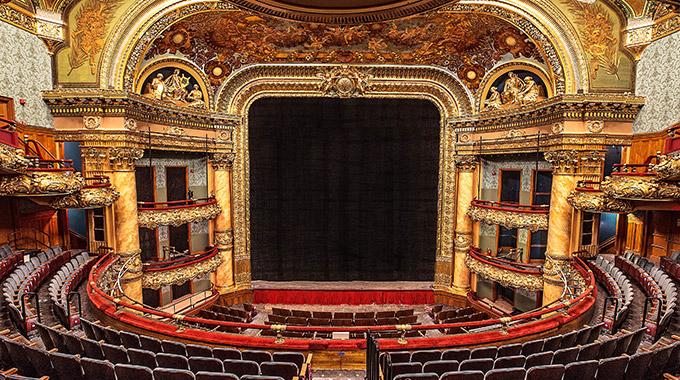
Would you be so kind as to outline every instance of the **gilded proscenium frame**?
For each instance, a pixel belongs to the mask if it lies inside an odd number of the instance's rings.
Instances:
[[[472,111],[472,94],[450,73],[431,67],[350,65],[337,80],[343,80],[351,90],[343,95],[351,97],[425,99],[435,103],[441,115],[440,124],[439,191],[438,197],[437,240],[435,288],[448,290],[450,286],[453,255],[455,216],[456,172],[454,158],[455,136],[449,122],[460,114],[469,115]],[[232,77],[219,91],[217,105],[219,111],[228,114],[242,116],[243,123],[237,125],[233,135],[235,159],[233,166],[233,197],[234,273],[237,289],[251,287],[250,256],[250,230],[248,124],[248,109],[257,99],[268,97],[309,97],[340,96],[325,85],[330,79],[322,75],[342,65],[257,65],[245,68]]]

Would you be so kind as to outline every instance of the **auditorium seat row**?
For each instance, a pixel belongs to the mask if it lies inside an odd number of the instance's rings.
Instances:
[[[445,310],[440,310],[439,312],[433,313],[433,319],[435,323],[454,323],[449,321],[453,319],[471,315],[476,313],[476,309],[469,307],[461,308]]]
[[[23,253],[19,251],[15,251],[8,245],[4,245],[0,247],[0,278],[3,278],[16,269],[17,265],[23,262]]]
[[[613,302],[609,304],[603,320],[605,329],[613,333],[618,330],[629,314],[630,308],[633,301],[633,289],[630,282],[623,272],[611,262],[605,259],[600,255],[593,261],[587,261],[588,265],[593,272],[595,278],[606,288],[609,295],[616,298],[618,305]],[[616,310],[616,317],[614,314]]]
[[[338,318],[311,318],[296,316],[284,316],[273,314],[268,316],[268,320],[264,322],[267,324],[285,324],[293,326],[369,326],[384,325],[407,324],[413,325],[418,324],[416,315],[412,315],[396,317],[376,318]]]
[[[672,317],[676,311],[677,297],[677,289],[671,278],[661,269],[645,258],[633,253],[632,251],[628,251],[623,255],[616,256],[616,266],[638,283],[650,299],[658,298],[662,302],[651,302],[646,315],[643,316],[645,325],[648,330],[648,335],[654,340],[658,340],[670,324]]]
[[[48,289],[54,312],[61,324],[70,329],[74,325],[79,324],[79,315],[75,312],[75,308],[71,307],[70,300],[70,293],[80,284],[82,280],[88,277],[89,271],[96,261],[96,258],[92,257],[86,252],[82,252],[74,257],[62,266],[49,283]]]
[[[370,311],[366,312],[341,312],[319,311],[314,311],[278,308],[272,308],[272,315],[287,317],[291,316],[296,317],[322,319],[340,319],[344,320],[367,319],[372,319],[395,318],[410,316],[414,315],[414,309],[407,309],[395,311],[384,311],[374,312]]]
[[[257,315],[257,311],[253,305],[248,303],[243,304],[244,310],[235,307],[231,307],[219,305],[213,305],[211,309],[215,312],[221,313],[228,316],[239,318],[246,323],[250,323],[252,321],[253,317]]]
[[[660,265],[661,269],[665,271],[670,277],[677,281],[680,281],[680,251],[673,251],[669,257],[661,257]]]
[[[70,251],[63,252],[59,246],[54,246],[34,256],[27,262],[17,267],[8,277],[3,286],[3,298],[8,306],[10,318],[12,322],[23,335],[26,336],[34,329],[33,325],[36,315],[35,311],[28,304],[30,300],[25,300],[25,319],[22,310],[22,299],[25,294],[35,292],[41,284],[55,271],[69,259]]]

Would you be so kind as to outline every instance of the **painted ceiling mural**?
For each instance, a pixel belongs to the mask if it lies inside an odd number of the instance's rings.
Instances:
[[[168,55],[183,56],[202,68],[213,86],[217,87],[234,71],[245,65],[256,63],[372,63],[434,65],[454,72],[471,90],[476,90],[485,74],[504,58],[525,58],[545,66],[545,58],[530,38],[515,26],[489,15],[468,13],[434,12],[393,21],[351,26],[339,26],[286,21],[245,11],[223,11],[194,14],[170,26],[151,44],[144,57],[146,62]]]

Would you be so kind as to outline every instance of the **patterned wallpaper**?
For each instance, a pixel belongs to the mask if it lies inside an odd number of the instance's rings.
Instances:
[[[0,20],[0,95],[15,98],[15,116],[17,121],[32,125],[44,127],[53,127],[53,118],[48,108],[42,99],[40,91],[52,89],[52,73],[50,59],[45,45],[39,38],[26,31],[22,30]],[[18,99],[26,99],[26,105],[20,105]]]
[[[166,188],[166,172],[165,168],[168,166],[187,166],[188,172],[188,186],[193,187],[205,187],[207,174],[206,159],[204,156],[174,153],[175,156],[180,155],[187,157],[169,157],[167,153],[161,152],[152,152],[151,162],[156,169],[156,189]],[[149,166],[148,152],[143,159],[137,160],[136,165],[140,166]]]
[[[680,121],[680,31],[652,43],[644,51],[638,64],[636,86],[636,95],[647,97],[645,105],[638,115],[633,125],[633,133],[638,134],[662,131]]]
[[[511,157],[501,156],[491,159],[483,159],[482,164],[482,189],[498,189],[499,183],[499,175],[501,169],[521,169],[521,191],[531,191],[532,172],[536,167],[536,154],[530,154],[516,155]],[[551,169],[551,166],[546,162],[541,154],[538,163],[538,170]]]

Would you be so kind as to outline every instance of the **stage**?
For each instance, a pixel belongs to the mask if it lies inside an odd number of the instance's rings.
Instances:
[[[323,282],[313,281],[257,281],[253,282],[253,303],[260,304],[307,305],[367,305],[374,304],[379,305],[383,304],[398,305],[425,305],[434,303],[433,282],[420,282],[400,281],[390,282],[348,281]]]

